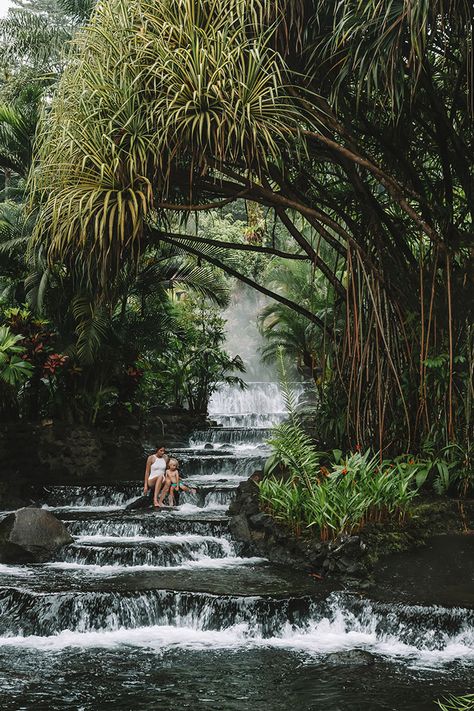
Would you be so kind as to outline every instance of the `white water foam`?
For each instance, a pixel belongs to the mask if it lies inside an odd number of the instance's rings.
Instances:
[[[262,454],[262,456],[266,456],[270,450],[270,447],[262,437],[262,441],[256,442],[246,442],[230,443],[225,445],[226,449],[230,451],[237,456],[243,458],[246,456],[255,456],[255,454]],[[192,440],[193,448],[197,451],[204,451],[207,441],[205,438],[200,440]],[[190,478],[190,474],[185,478]]]
[[[462,632],[447,640],[443,649],[418,648],[404,643],[394,636],[377,637],[372,629],[348,630],[342,615],[332,621],[324,619],[304,629],[292,629],[290,625],[285,626],[279,635],[268,638],[254,636],[249,625],[242,623],[218,631],[197,629],[187,626],[160,626],[140,627],[132,629],[122,628],[116,630],[81,632],[66,630],[51,636],[0,637],[0,646],[31,647],[43,651],[58,650],[70,647],[143,647],[158,651],[175,646],[183,648],[201,649],[208,648],[230,648],[273,647],[306,654],[309,660],[335,652],[356,649],[366,650],[390,660],[402,660],[412,667],[434,668],[455,661],[472,664],[474,660],[474,648],[468,634]]]
[[[90,543],[95,544],[112,543],[116,544],[125,543],[150,543],[161,544],[172,543],[198,545],[203,543],[212,542],[218,543],[230,548],[230,543],[226,538],[196,534],[178,534],[162,535],[154,537],[139,535],[124,536],[102,535],[98,534],[96,535],[81,535],[74,538],[77,543]]]
[[[227,511],[230,505],[226,504],[211,503],[203,507],[198,506],[190,503],[186,503],[178,506],[172,509],[171,513],[175,515],[185,515],[200,512]],[[170,510],[165,510],[167,514]]]
[[[215,419],[219,414],[234,415],[256,414],[263,415],[285,412],[285,405],[279,384],[275,382],[248,382],[245,391],[232,386],[222,386],[212,395],[209,405],[209,415]],[[294,384],[295,389],[302,392],[302,384]]]
[[[52,512],[64,513],[73,512],[103,512],[123,510],[126,505],[136,499],[136,497],[132,497],[120,505],[73,505],[73,504],[65,506],[52,506],[44,504],[41,508]]]
[[[187,475],[185,483],[208,484],[221,484],[239,482],[244,481],[248,479],[248,475],[218,474],[213,475]]]
[[[265,558],[255,557],[244,558],[235,556],[231,556],[220,558],[215,558],[207,556],[203,556],[198,559],[188,561],[172,566],[168,566],[147,564],[139,565],[124,565],[120,563],[110,565],[83,564],[75,562],[54,562],[45,564],[45,567],[55,569],[77,571],[99,575],[145,571],[164,571],[169,572],[179,570],[189,570],[198,568],[215,569],[221,569],[253,565],[255,565],[267,562]]]
[[[0,575],[19,575],[17,576],[26,575],[31,575],[32,571],[24,568],[13,565],[5,564],[0,564]]]

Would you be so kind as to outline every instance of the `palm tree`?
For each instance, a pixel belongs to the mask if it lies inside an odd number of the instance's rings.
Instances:
[[[54,81],[62,71],[66,62],[67,48],[78,26],[86,20],[92,11],[94,2],[90,0],[14,0],[6,17],[0,20],[0,40],[2,47],[2,59],[9,72],[27,67],[44,82],[49,76],[49,81]]]
[[[25,178],[29,171],[32,160],[33,143],[39,118],[41,97],[43,92],[42,87],[28,85],[21,93],[14,102],[7,104],[0,104],[0,168],[4,176],[4,201],[10,197],[10,183],[13,176]]]
[[[323,376],[328,371],[332,353],[332,342],[325,339],[325,333],[314,324],[282,304],[271,302],[259,313],[259,327],[267,343],[262,350],[263,361],[278,363],[281,356],[281,349],[294,365],[301,376],[313,378],[319,385]],[[277,262],[268,274],[268,282],[274,290],[298,300],[317,315],[322,321],[326,321],[336,333],[341,331],[341,324],[335,321],[334,294],[322,277],[306,262],[298,262],[288,265]]]
[[[447,422],[442,437],[455,439],[455,358],[471,315],[467,294],[470,277],[468,249],[472,241],[472,127],[463,97],[470,92],[472,4],[462,0],[448,3],[400,0],[348,0],[338,3],[249,0],[167,0],[151,5],[141,0],[107,0],[96,8],[88,27],[75,39],[75,54],[64,75],[39,142],[40,169],[34,176],[35,197],[42,204],[35,240],[44,244],[50,259],[73,263],[85,257],[105,290],[125,261],[136,263],[151,240],[163,240],[221,267],[263,290],[219,256],[213,256],[198,237],[170,234],[168,216],[171,210],[184,216],[243,198],[270,208],[290,233],[298,255],[303,254],[335,291],[346,325],[337,353],[341,385],[347,396],[348,428],[356,442],[394,441],[405,447],[426,435],[441,413],[430,410],[425,363],[433,348],[449,352],[449,375],[441,420]],[[273,291],[275,297],[335,337],[315,313]],[[317,236],[310,239],[302,222]]]

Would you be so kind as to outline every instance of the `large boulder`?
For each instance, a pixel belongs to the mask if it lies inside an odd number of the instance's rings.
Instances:
[[[33,563],[44,562],[51,559],[60,548],[73,542],[73,538],[69,533],[64,524],[48,511],[38,508],[22,508],[4,517],[0,522],[0,563]]]

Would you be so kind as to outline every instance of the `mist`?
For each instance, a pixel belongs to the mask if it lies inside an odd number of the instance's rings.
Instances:
[[[223,316],[226,320],[226,350],[233,356],[238,355],[243,359],[246,369],[244,379],[249,382],[270,382],[278,380],[276,369],[273,365],[262,364],[260,350],[264,343],[263,338],[258,329],[257,320],[260,312],[269,303],[270,299],[243,283],[237,281],[232,288],[231,301]]]

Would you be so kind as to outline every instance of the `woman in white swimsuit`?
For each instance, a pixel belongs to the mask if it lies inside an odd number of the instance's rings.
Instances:
[[[165,480],[165,476],[168,460],[168,456],[166,455],[164,446],[159,446],[156,450],[155,454],[149,456],[146,463],[144,485],[143,494],[147,495],[150,489],[154,490],[155,496],[160,490]]]

